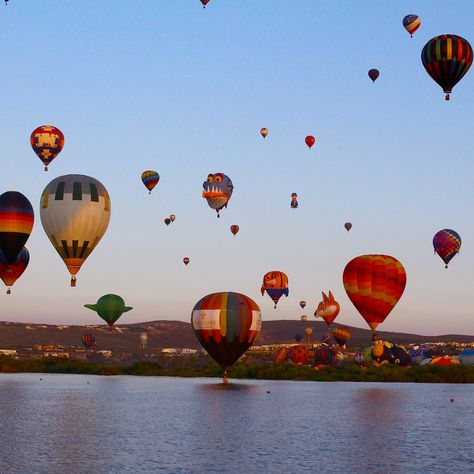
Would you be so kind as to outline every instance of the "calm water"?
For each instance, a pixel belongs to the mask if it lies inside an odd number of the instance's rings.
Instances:
[[[238,472],[242,474],[254,472],[288,473],[303,472],[374,472],[381,473],[474,472],[474,385],[328,383],[261,381],[238,381],[225,389],[214,379],[196,379],[15,374],[0,374],[0,472],[34,473],[201,472]]]

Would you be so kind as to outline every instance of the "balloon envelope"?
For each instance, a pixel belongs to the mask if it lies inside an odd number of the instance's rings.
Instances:
[[[87,308],[97,312],[98,314],[109,326],[111,328],[113,324],[117,321],[124,312],[127,312],[134,308],[126,306],[122,297],[114,294],[108,294],[99,298],[96,304],[85,304],[84,306]]]
[[[421,21],[419,17],[415,14],[409,14],[404,17],[402,22],[404,27],[410,35],[412,37],[415,31],[420,27],[421,23]]]
[[[309,356],[309,352],[307,347],[304,345],[295,345],[291,347],[290,351],[290,355],[291,361],[295,364],[306,364],[308,360]]]
[[[435,253],[437,253],[444,262],[447,269],[449,263],[452,259],[459,251],[462,243],[460,235],[455,231],[451,229],[444,229],[437,232],[433,238],[433,245]]]
[[[24,246],[12,264],[9,264],[6,259],[2,251],[0,249],[0,277],[4,283],[8,287],[12,286],[16,281],[23,273],[26,269],[28,265],[30,259],[28,250]]]
[[[380,73],[379,72],[377,69],[371,69],[368,71],[368,75],[370,79],[374,82],[378,78]]]
[[[234,187],[230,178],[226,175],[222,173],[208,174],[207,180],[203,184],[204,191],[202,193],[202,197],[206,199],[209,206],[217,212],[217,216],[219,217],[219,211],[228,205],[228,202],[232,195]]]
[[[84,334],[83,339],[82,337],[82,342],[85,347],[88,348],[94,347],[96,345],[96,341],[95,337],[91,334]]]
[[[141,178],[143,183],[150,193],[153,189],[158,183],[160,179],[158,172],[151,170],[147,170],[142,173]]]
[[[347,221],[344,225],[345,229],[348,231],[350,231],[352,227],[352,223],[348,222]]]
[[[34,151],[43,163],[46,171],[48,166],[51,162],[61,151],[64,145],[64,134],[57,128],[50,125],[45,125],[37,128],[31,133],[30,140],[31,145]]]
[[[311,149],[311,148],[315,143],[315,137],[311,135],[307,135],[309,136],[306,136],[305,141],[306,145]]]
[[[336,327],[332,329],[332,334],[337,343],[340,347],[344,346],[351,336],[351,332],[348,328],[344,327]]]
[[[8,191],[0,195],[0,249],[3,253],[5,259],[9,264],[13,263],[28,239],[33,227],[34,219],[34,214],[32,206],[30,202],[24,195],[19,192],[13,191]]]
[[[188,257],[184,257],[183,260],[184,264],[187,265],[190,263],[190,258]]]
[[[230,228],[231,231],[234,236],[239,232],[239,226],[237,225],[231,225]]]
[[[201,345],[218,364],[225,369],[237,361],[240,357],[253,343],[261,328],[261,315],[259,306],[250,298],[243,294],[232,292],[220,292],[207,295],[197,302],[192,311],[191,322],[196,336]]]
[[[306,301],[302,300],[299,302],[301,308],[304,309],[306,305]]]
[[[406,285],[406,273],[402,264],[393,257],[385,255],[364,255],[352,259],[346,266],[343,273],[343,284],[349,298],[373,331],[387,317],[399,300],[403,293]]]
[[[283,272],[279,271],[272,271],[266,273],[263,278],[263,284],[262,282],[261,293],[263,297],[265,291],[270,297],[274,303],[275,308],[280,298],[284,295],[287,297],[289,293],[288,284],[288,279],[287,275]]]
[[[264,139],[268,134],[269,132],[267,128],[261,128],[260,133]]]

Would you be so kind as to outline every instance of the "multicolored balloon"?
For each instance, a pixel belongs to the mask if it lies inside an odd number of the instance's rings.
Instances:
[[[295,345],[291,347],[290,352],[290,357],[293,364],[299,365],[303,365],[307,363],[309,356],[309,352],[308,348],[304,345]]]
[[[309,135],[305,137],[305,142],[309,149],[315,144],[315,137],[311,135]]]
[[[64,145],[64,134],[57,128],[50,125],[45,125],[36,128],[31,134],[30,141],[33,150],[43,163],[45,167],[44,170],[48,171],[48,166],[52,161],[61,151]]]
[[[266,291],[274,303],[274,308],[276,308],[278,301],[284,294],[287,298],[289,293],[288,283],[288,279],[287,275],[283,272],[279,271],[272,271],[266,273],[263,278],[263,283],[261,289],[262,297]]]
[[[86,304],[83,306],[97,312],[100,317],[108,324],[110,331],[113,325],[120,317],[124,313],[129,311],[133,309],[132,307],[126,306],[123,298],[117,295],[113,294],[108,294],[99,298],[96,304]]]
[[[368,75],[370,79],[374,82],[379,76],[379,70],[375,69],[371,69],[368,71]]]
[[[193,309],[191,316],[191,323],[198,341],[209,354],[224,370],[224,381],[226,381],[226,369],[236,362],[241,356],[253,343],[260,331],[262,322],[260,308],[252,299],[245,295],[234,292],[220,292],[207,295],[197,302]]]
[[[2,251],[0,251],[0,277],[4,283],[8,287],[7,294],[11,293],[10,287],[13,286],[17,279],[23,274],[27,267],[30,259],[28,250],[24,246],[12,264],[8,263]]]
[[[231,231],[234,236],[239,232],[239,226],[237,225],[231,225],[230,228]]]
[[[402,296],[406,285],[406,273],[402,264],[393,257],[385,255],[364,255],[352,259],[346,266],[343,273],[343,283],[348,297],[373,331],[383,322]]]
[[[462,241],[460,235],[455,231],[451,229],[444,229],[437,232],[433,238],[433,242],[434,252],[438,254],[445,264],[445,268],[448,268],[448,265],[452,258],[458,253],[459,253]]]
[[[220,217],[219,212],[222,209],[227,206],[233,192],[234,187],[230,178],[226,175],[222,173],[217,173],[213,174],[209,174],[206,181],[203,184],[204,192],[203,190],[202,197],[206,199],[209,206],[217,212],[217,217]]]
[[[30,235],[34,224],[34,212],[31,203],[22,193],[15,191],[8,191],[0,195],[0,250],[2,251],[5,261],[9,264],[13,264],[24,246]]]
[[[421,59],[426,71],[435,82],[437,82],[446,94],[445,99],[449,100],[452,89],[463,77],[472,65],[473,55],[472,48],[468,41],[459,36],[450,34],[437,36],[428,41],[424,47],[421,54]]]
[[[149,195],[151,192],[158,183],[160,179],[158,172],[151,170],[147,170],[142,173],[141,177],[142,181],[145,186],[149,191]]]
[[[261,128],[260,132],[261,136],[265,139],[269,132],[267,128]]]
[[[292,193],[291,195],[291,199],[290,206],[292,209],[296,209],[298,208],[297,193]]]
[[[274,354],[273,358],[274,362],[275,365],[279,365],[286,362],[289,355],[288,353],[288,349],[285,347],[281,347],[277,349],[277,350]]]
[[[41,196],[40,211],[41,221],[46,234],[68,269],[71,276],[71,286],[76,286],[76,275],[85,261],[97,245],[108,228],[111,212],[111,204],[109,195],[103,184],[96,179],[85,175],[70,174],[55,178],[46,186]]]
[[[347,221],[344,225],[345,229],[349,232],[350,231],[352,227],[352,223],[348,222]]]
[[[82,342],[84,346],[88,349],[95,346],[96,345],[96,341],[95,337],[91,334],[84,334],[84,336],[82,338]]]
[[[183,263],[187,266],[190,262],[190,258],[188,257],[184,257],[183,259]]]
[[[340,307],[339,303],[335,300],[333,295],[331,291],[329,291],[327,296],[323,291],[322,294],[323,300],[319,303],[317,308],[314,314],[315,317],[321,317],[325,321],[328,326],[335,320],[340,311]]]
[[[336,327],[332,329],[332,334],[338,345],[342,348],[350,338],[351,336],[351,332],[349,328],[345,327]]]
[[[421,21],[419,17],[415,14],[409,14],[404,17],[402,22],[404,27],[406,30],[410,35],[410,37],[413,37],[413,35],[420,26],[421,25]]]

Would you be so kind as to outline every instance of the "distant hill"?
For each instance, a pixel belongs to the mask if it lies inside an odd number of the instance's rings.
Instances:
[[[28,324],[22,323],[0,322],[0,349],[17,349],[50,344],[61,345],[68,349],[76,347],[82,347],[82,336],[86,333],[91,333],[96,337],[97,343],[96,350],[106,349],[119,352],[135,352],[139,347],[140,333],[146,331],[148,335],[148,349],[157,349],[166,347],[183,348],[201,348],[189,323],[178,321],[171,321],[163,320],[124,325],[117,325],[116,329],[109,331],[106,325],[89,326]],[[306,341],[305,328],[312,328],[313,332],[312,337],[313,342],[319,342],[322,336],[328,332],[325,322],[315,321],[276,320],[278,321],[264,321],[261,333],[254,344],[295,343],[294,336],[300,333]],[[451,335],[429,336],[391,332],[377,331],[381,338],[397,343],[443,342],[455,341],[465,343],[474,342],[474,335]],[[345,325],[353,333],[349,344],[358,345],[366,345],[371,343],[371,330],[353,327]]]

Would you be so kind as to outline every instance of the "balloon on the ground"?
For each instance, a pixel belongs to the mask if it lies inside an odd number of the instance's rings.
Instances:
[[[403,19],[403,25],[406,30],[410,35],[410,37],[413,37],[413,35],[420,26],[421,25],[421,21],[419,17],[415,14],[408,14],[410,15],[406,15]]]
[[[404,267],[396,258],[385,255],[364,255],[352,259],[346,266],[343,273],[343,283],[348,297],[373,331],[383,322],[396,305],[403,293],[406,285],[406,273]]]
[[[466,365],[474,366],[474,349],[464,349],[461,353],[459,358],[461,364]]]
[[[472,65],[473,55],[472,47],[468,41],[459,36],[451,34],[445,34],[433,38],[427,42],[422,51],[421,58],[423,65],[430,76],[444,91],[446,100],[449,100],[453,88],[463,77]]]
[[[319,347],[315,349],[314,356],[314,366],[318,368],[328,365],[332,365],[333,361],[334,361],[335,353],[329,346],[324,344]]]
[[[305,142],[309,149],[314,145],[316,140],[314,136],[310,135],[309,135],[305,137]]]
[[[206,199],[209,207],[217,211],[217,217],[220,217],[219,212],[221,210],[225,207],[227,208],[228,202],[232,195],[234,187],[230,178],[226,175],[222,173],[208,174],[207,180],[203,184],[204,191],[202,193],[202,197]]]
[[[353,359],[355,364],[361,367],[362,366],[363,366],[365,362],[364,355],[362,352],[359,351],[354,354],[354,359]]]
[[[345,229],[348,231],[350,231],[352,227],[352,223],[348,222],[347,221],[344,225]]]
[[[129,311],[134,308],[125,305],[123,298],[117,295],[113,294],[108,294],[99,298],[96,304],[85,304],[84,306],[87,308],[97,312],[97,313],[108,325],[111,331],[113,325],[120,317],[124,313]]]
[[[309,357],[309,353],[308,348],[304,345],[295,345],[291,347],[290,352],[290,356],[291,360],[294,364],[303,365],[307,363]]]
[[[83,339],[82,337],[82,342],[85,347],[88,348],[94,347],[96,345],[96,341],[95,337],[91,334],[84,334]]]
[[[351,332],[349,328],[345,327],[336,327],[332,329],[332,334],[335,340],[340,347],[343,347],[351,337]]]
[[[142,173],[141,177],[142,181],[145,186],[149,191],[150,195],[153,189],[158,183],[160,179],[158,172],[151,170],[147,170]]]
[[[267,128],[261,128],[260,133],[264,139],[265,137],[266,139],[266,135],[267,136],[269,132]]]
[[[0,249],[0,277],[6,286],[8,287],[7,294],[12,293],[9,287],[13,286],[17,279],[23,274],[27,267],[30,259],[28,249],[24,247],[17,256],[13,263],[8,263],[2,251]]]
[[[108,228],[111,212],[111,204],[109,194],[101,182],[94,178],[84,175],[70,174],[55,178],[46,186],[41,196],[40,209],[41,221],[45,232],[66,266],[71,276],[71,286],[75,286],[77,274],[85,261],[97,245]]]
[[[289,356],[287,347],[280,347],[274,354],[273,358],[274,362],[275,365],[279,365],[286,362]]]
[[[64,145],[64,134],[57,128],[50,125],[45,125],[36,128],[31,134],[30,141],[33,150],[43,163],[47,172],[48,166],[51,162],[61,151]]]
[[[230,228],[231,231],[234,236],[239,232],[239,226],[237,225],[231,225]]]
[[[293,209],[297,209],[299,204],[298,205],[297,197],[297,193],[293,193],[291,194],[291,198],[290,207]]]
[[[13,264],[29,237],[33,227],[34,219],[34,212],[31,203],[22,193],[15,191],[8,191],[0,195],[0,249],[3,253],[4,258],[7,263]]]
[[[437,232],[433,238],[433,245],[435,253],[437,253],[444,262],[445,264],[445,268],[448,268],[448,264],[452,259],[459,251],[462,243],[460,235],[455,231],[451,229],[444,229]]]
[[[374,82],[378,78],[380,73],[379,72],[377,69],[371,69],[368,71],[368,75],[370,79]]]
[[[220,292],[207,295],[197,302],[192,311],[191,323],[196,336],[201,345],[209,354],[224,370],[236,362],[253,343],[261,328],[261,314],[259,306],[250,298],[245,295],[234,292]]]
[[[289,292],[288,283],[288,279],[287,275],[283,272],[279,271],[271,271],[264,274],[261,290],[262,297],[266,291],[274,303],[274,307],[275,309],[280,298],[284,295],[288,298]]]
[[[335,299],[331,291],[329,291],[327,296],[323,291],[322,294],[323,300],[319,303],[317,308],[314,314],[315,317],[321,317],[325,321],[328,326],[335,320],[340,311],[340,305]]]

